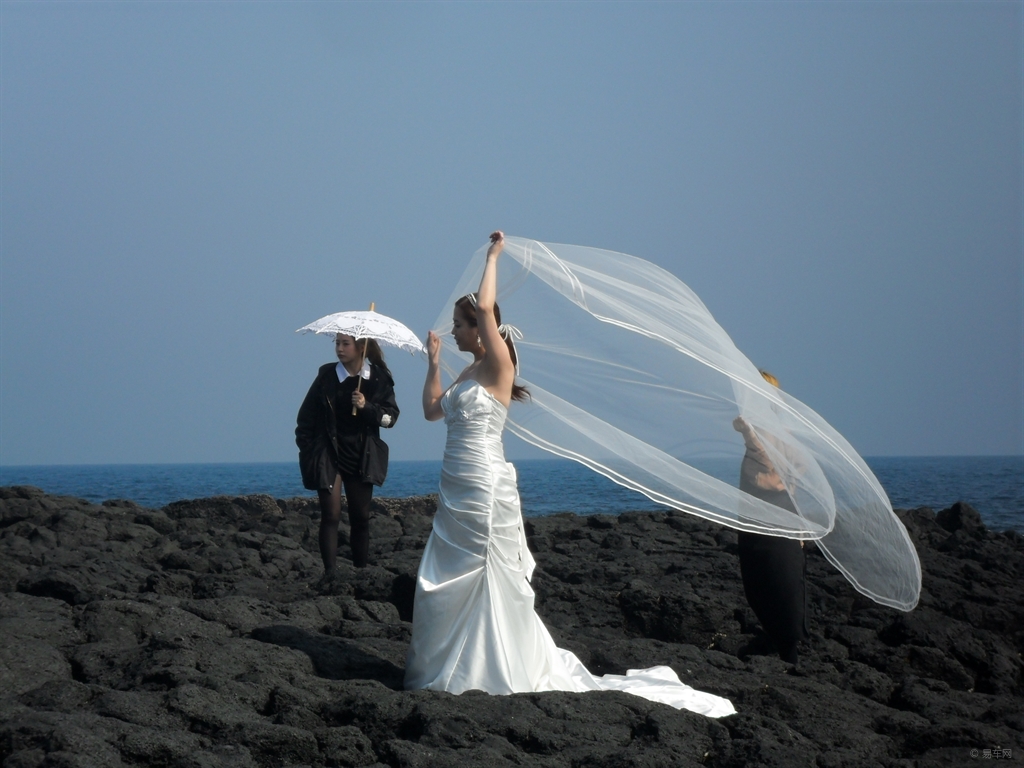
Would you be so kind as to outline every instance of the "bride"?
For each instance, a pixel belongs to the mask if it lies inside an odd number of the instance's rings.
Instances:
[[[510,327],[502,325],[496,298],[497,261],[504,245],[503,232],[493,232],[479,291],[455,302],[452,334],[459,349],[472,354],[474,359],[445,392],[440,385],[440,338],[430,331],[427,342],[429,361],[423,395],[424,415],[429,420],[445,419],[448,430],[440,482],[438,508],[420,565],[415,596],[412,639],[406,665],[405,688],[425,688],[456,693],[476,689],[495,694],[557,690],[568,691],[619,690],[717,718],[736,712],[729,700],[688,687],[667,665],[595,678],[571,652],[557,647],[534,609],[534,593],[529,583],[535,564],[526,544],[514,467],[504,459],[502,432],[511,401],[529,398],[528,390],[515,383],[517,360]]]

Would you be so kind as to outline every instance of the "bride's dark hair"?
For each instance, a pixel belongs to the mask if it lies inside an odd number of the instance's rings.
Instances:
[[[455,307],[459,309],[472,327],[478,327],[476,304],[476,293],[461,296],[455,303]],[[511,399],[517,401],[525,401],[531,397],[528,389],[524,386],[517,384],[513,380]],[[511,333],[501,335],[509,351],[513,366],[518,366],[517,352],[512,342]],[[500,327],[502,323],[499,306],[495,301],[493,306],[495,321]]]

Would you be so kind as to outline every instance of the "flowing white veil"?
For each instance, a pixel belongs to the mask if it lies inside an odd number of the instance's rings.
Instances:
[[[918,602],[922,575],[916,551],[875,476],[848,442],[810,408],[764,381],[756,368],[737,348],[694,293],[672,274],[642,259],[601,249],[507,237],[498,275],[498,300],[503,321],[517,327],[524,337],[516,343],[522,371],[518,380],[529,388],[533,400],[512,406],[507,425],[515,435],[556,455],[572,459],[657,502],[739,530],[815,541],[825,555],[861,593],[880,603],[909,612]],[[759,438],[787,489],[795,511],[776,506],[738,490],[743,441],[731,423],[742,414]],[[449,335],[453,302],[478,288],[487,246],[475,254],[434,326],[442,340],[442,367],[452,376],[470,361],[468,354],[457,351]],[[718,465],[717,479],[706,471],[708,463]]]

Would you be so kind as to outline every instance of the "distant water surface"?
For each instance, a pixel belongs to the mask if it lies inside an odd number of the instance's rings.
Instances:
[[[96,502],[115,498],[130,499],[144,506],[158,508],[176,500],[225,495],[268,494],[277,498],[314,495],[302,487],[296,463],[266,463],[14,466],[0,466],[0,485],[34,485],[51,494],[75,496]],[[865,459],[887,492],[894,508],[927,506],[939,511],[962,499],[978,509],[990,529],[1024,531],[1024,456],[992,457],[877,457]],[[586,514],[659,509],[664,508],[569,460],[516,460],[524,516],[542,516],[563,511]],[[385,487],[376,490],[377,496],[403,497],[437,492],[440,461],[392,462]],[[697,465],[700,469],[729,483],[737,482],[738,464],[718,461]]]

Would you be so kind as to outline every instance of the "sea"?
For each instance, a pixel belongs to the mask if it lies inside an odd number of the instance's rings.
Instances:
[[[69,495],[97,503],[112,499],[129,499],[145,507],[159,508],[173,501],[223,495],[267,494],[278,499],[316,495],[302,487],[296,462],[278,463],[130,464],[92,465],[0,466],[0,486],[32,485],[54,495]],[[936,512],[962,500],[977,509],[989,530],[1024,530],[1024,456],[868,457],[864,459],[883,486],[894,508],[930,507]],[[619,514],[624,511],[665,509],[641,494],[622,487],[573,461],[557,459],[515,460],[524,517],[543,516],[562,512]],[[393,461],[385,485],[375,490],[375,496],[396,498],[436,493],[441,461]],[[730,463],[697,467],[733,484],[737,468]]]

